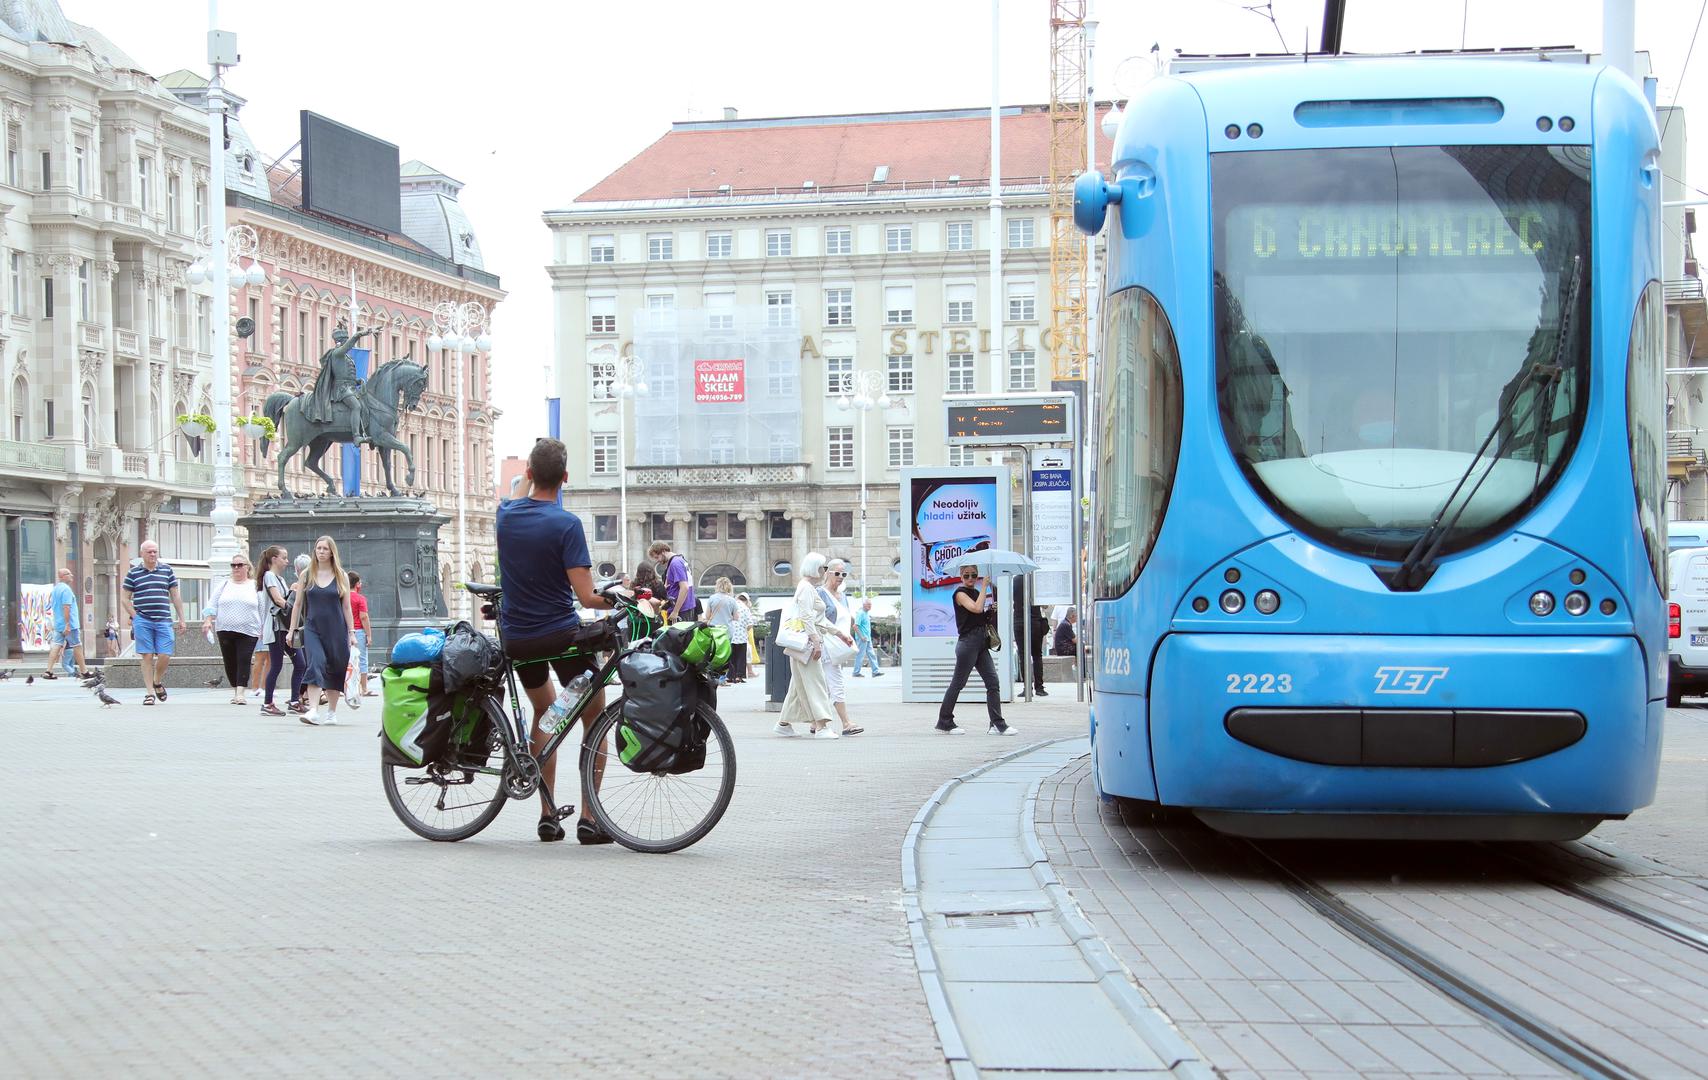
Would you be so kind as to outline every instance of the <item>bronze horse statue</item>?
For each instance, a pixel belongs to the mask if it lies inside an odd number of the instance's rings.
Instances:
[[[415,484],[414,461],[407,446],[396,434],[401,411],[397,402],[401,395],[403,409],[416,409],[428,381],[428,368],[405,358],[385,362],[362,385],[357,403],[341,406],[333,422],[323,424],[309,420],[304,411],[305,395],[279,391],[270,395],[265,404],[265,415],[276,425],[278,440],[284,443],[278,468],[279,491],[286,500],[292,497],[284,482],[287,462],[306,447],[305,466],[325,481],[328,494],[339,494],[334,480],[319,464],[330,445],[353,441],[352,407],[364,408],[367,441],[378,451],[387,490],[393,497],[402,494],[393,481],[391,451],[402,452],[407,463],[405,486]],[[261,453],[266,456],[271,439],[261,440]]]

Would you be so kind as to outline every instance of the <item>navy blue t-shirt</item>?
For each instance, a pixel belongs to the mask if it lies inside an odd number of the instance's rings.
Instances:
[[[592,566],[581,521],[555,503],[524,497],[503,502],[497,510],[497,550],[503,597],[500,609],[501,629],[506,636],[528,639],[578,627],[574,593],[564,571]]]

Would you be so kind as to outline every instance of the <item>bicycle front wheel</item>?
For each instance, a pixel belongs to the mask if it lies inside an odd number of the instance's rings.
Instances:
[[[721,819],[731,800],[736,774],[736,761],[732,738],[720,717],[706,703],[699,706],[698,716],[709,730],[704,768],[690,773],[672,774],[632,771],[616,757],[612,736],[621,716],[621,700],[610,704],[597,719],[581,751],[581,777],[584,790],[591,792],[590,808],[595,821],[621,845],[642,853],[667,853],[681,850],[704,838]]]
[[[474,836],[490,824],[503,809],[507,796],[500,769],[486,763],[495,754],[500,767],[503,761],[502,748],[493,746],[497,738],[490,727],[483,727],[492,739],[485,745],[449,755],[450,761],[419,766],[400,764],[382,754],[382,781],[387,801],[399,819],[414,833],[433,841],[454,842]],[[490,725],[511,723],[498,701],[486,698],[481,705]]]

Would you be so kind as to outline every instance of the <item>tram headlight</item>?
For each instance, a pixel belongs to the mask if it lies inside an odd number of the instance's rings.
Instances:
[[[1564,607],[1567,613],[1572,616],[1582,616],[1588,611],[1590,604],[1590,599],[1585,593],[1578,591],[1573,591],[1564,598]]]
[[[1552,594],[1545,591],[1537,591],[1529,598],[1529,607],[1533,614],[1539,617],[1545,617],[1551,614],[1555,608],[1555,599]]]
[[[1226,614],[1233,615],[1242,611],[1245,605],[1245,599],[1242,593],[1235,589],[1228,589],[1221,594],[1219,600],[1220,607]]]
[[[1257,611],[1264,615],[1272,615],[1279,607],[1281,602],[1278,593],[1273,590],[1266,589],[1258,591],[1253,599],[1253,604]]]

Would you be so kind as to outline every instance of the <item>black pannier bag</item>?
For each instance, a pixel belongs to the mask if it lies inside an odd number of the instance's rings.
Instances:
[[[704,768],[709,727],[698,715],[699,684],[680,657],[641,646],[620,659],[618,669],[623,688],[620,719],[615,729],[617,757],[632,771],[674,774],[691,772]]]

